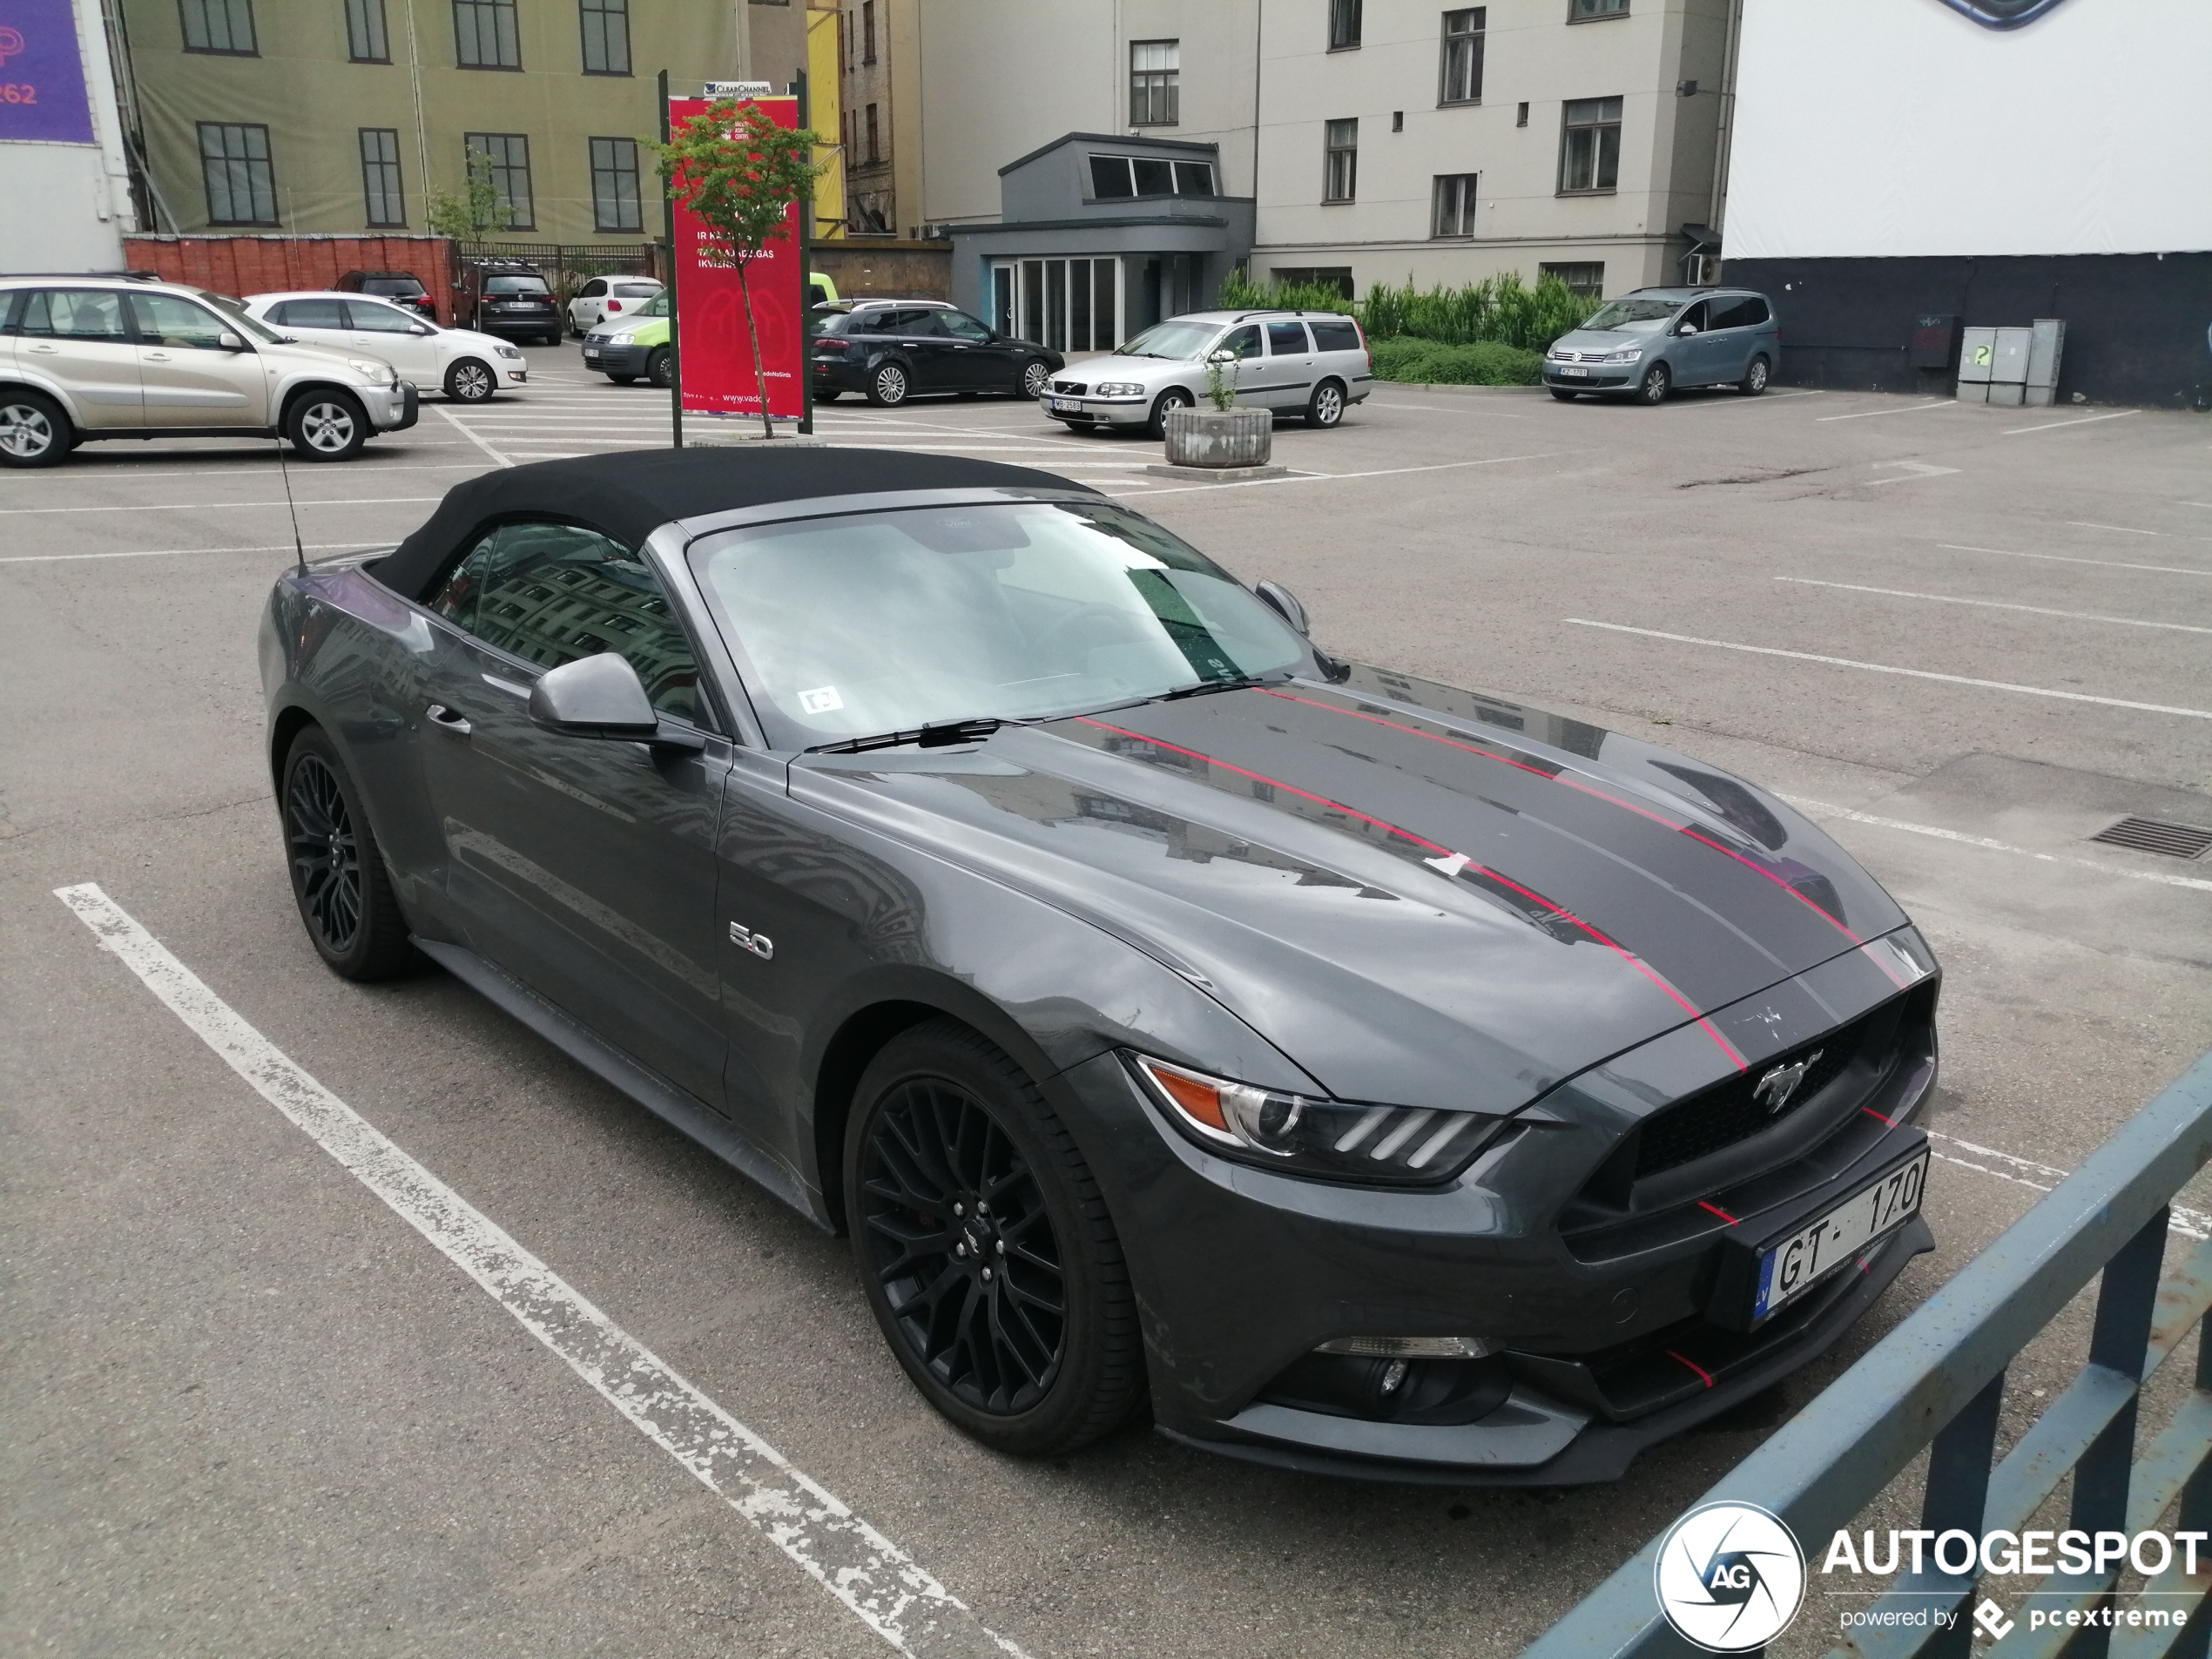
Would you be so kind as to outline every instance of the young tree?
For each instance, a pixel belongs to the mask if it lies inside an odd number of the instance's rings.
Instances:
[[[748,267],[771,244],[786,237],[789,209],[795,204],[812,203],[816,180],[827,168],[813,161],[814,148],[826,141],[813,131],[780,129],[759,107],[725,98],[672,131],[671,142],[651,145],[661,158],[660,172],[674,195],[724,242],[738,274],[759,395],[764,436],[772,436],[759,337],[749,287]]]
[[[483,241],[490,232],[505,228],[513,222],[514,208],[501,200],[499,188],[492,178],[492,158],[481,150],[468,151],[462,191],[457,195],[434,188],[429,192],[426,221],[432,233],[463,241]]]

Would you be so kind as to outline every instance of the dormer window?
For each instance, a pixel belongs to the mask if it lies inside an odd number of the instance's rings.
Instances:
[[[1093,199],[1120,200],[1173,196],[1211,198],[1217,194],[1212,163],[1199,161],[1172,161],[1153,157],[1092,154],[1089,158]]]

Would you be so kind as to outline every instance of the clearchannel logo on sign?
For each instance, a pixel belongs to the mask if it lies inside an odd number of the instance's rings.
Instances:
[[[1683,1639],[1710,1653],[1734,1654],[1763,1648],[1785,1630],[1799,1609],[1805,1587],[1806,1559],[1792,1532],[1777,1516],[1757,1506],[1723,1501],[1699,1506],[1679,1519],[1662,1540],[1654,1571],[1656,1599],[1669,1623]]]

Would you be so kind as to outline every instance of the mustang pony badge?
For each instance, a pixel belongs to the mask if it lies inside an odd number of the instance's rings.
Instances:
[[[1817,1049],[1792,1064],[1772,1067],[1761,1076],[1753,1089],[1754,1099],[1765,1104],[1770,1116],[1779,1115],[1788,1105],[1809,1069],[1825,1051]]]

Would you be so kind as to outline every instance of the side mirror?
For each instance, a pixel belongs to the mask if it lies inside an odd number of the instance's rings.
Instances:
[[[1699,331],[1694,323],[1684,322],[1677,328],[1676,333],[1678,336],[1689,336],[1696,335]]]
[[[1238,354],[1224,348],[1215,351],[1210,354],[1207,361],[1215,364],[1231,364],[1239,361]]]
[[[704,747],[704,740],[683,728],[664,725],[655,711],[633,666],[618,653],[604,652],[555,667],[540,677],[532,690],[527,708],[532,723],[543,729],[572,737],[633,741],[696,751]]]
[[[420,322],[413,326],[409,332],[416,337],[428,337],[435,334],[438,331],[433,327]]]
[[[1271,580],[1262,580],[1254,588],[1255,596],[1278,614],[1283,620],[1302,637],[1310,636],[1310,624],[1307,613],[1302,604],[1287,588]]]
[[[249,349],[246,342],[242,336],[233,332],[226,330],[219,334],[217,343],[221,349],[235,353],[243,353]]]

